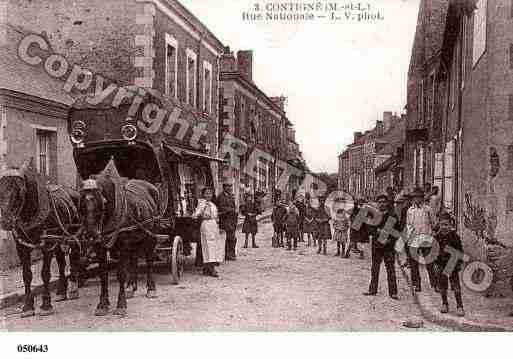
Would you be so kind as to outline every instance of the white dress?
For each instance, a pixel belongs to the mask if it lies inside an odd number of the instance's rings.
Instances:
[[[217,221],[218,217],[218,211],[216,206],[211,202],[204,199],[200,199],[197,207],[193,216],[202,219],[200,228],[203,259],[203,263],[224,262],[224,244],[221,238],[219,228]]]

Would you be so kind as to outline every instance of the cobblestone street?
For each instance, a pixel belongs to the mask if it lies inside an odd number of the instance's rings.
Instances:
[[[242,249],[242,235],[238,233],[238,261],[223,264],[219,267],[220,279],[202,276],[200,271],[188,265],[182,282],[177,286],[169,285],[169,277],[162,268],[156,276],[159,298],[148,300],[145,296],[145,286],[142,273],[136,298],[128,300],[128,317],[121,319],[111,315],[96,318],[93,314],[98,300],[99,282],[95,279],[90,280],[88,286],[82,289],[80,300],[54,303],[56,314],[49,317],[20,318],[18,306],[3,310],[3,327],[8,330],[185,330],[296,330],[393,331],[402,330],[415,331],[402,326],[402,321],[421,316],[407,289],[406,283],[397,269],[400,301],[391,300],[386,293],[386,279],[382,268],[379,296],[373,297],[362,296],[368,285],[370,265],[368,249],[365,260],[334,257],[334,243],[330,243],[327,256],[317,255],[314,248],[308,248],[302,242],[297,252],[271,248],[271,223],[260,224],[261,233],[257,236],[258,249]],[[112,273],[110,297],[113,307],[117,296],[117,284]],[[423,330],[444,330],[426,322]]]

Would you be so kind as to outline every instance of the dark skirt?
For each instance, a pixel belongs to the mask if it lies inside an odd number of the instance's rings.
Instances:
[[[256,218],[257,217],[246,217],[243,223],[242,229],[242,233],[247,234],[254,234],[258,233],[258,224]]]
[[[331,229],[329,223],[319,223],[317,227],[316,235],[317,239],[325,240],[330,239],[331,239]]]
[[[317,227],[315,222],[313,219],[309,224],[306,218],[304,221],[303,228],[303,232],[306,233],[315,233],[317,229]]]
[[[300,236],[299,235],[299,224],[287,224],[286,229],[286,235],[291,238]]]

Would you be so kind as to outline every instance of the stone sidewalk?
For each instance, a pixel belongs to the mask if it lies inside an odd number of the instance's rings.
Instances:
[[[427,272],[421,268],[422,286],[422,292],[415,294],[416,300],[425,319],[435,323],[461,331],[513,331],[513,317],[508,316],[513,310],[513,296],[510,289],[504,291],[506,297],[494,297],[486,298],[483,294],[471,291],[462,284],[462,294],[464,307],[466,314],[464,318],[458,317],[454,314],[456,307],[453,291],[448,290],[449,308],[449,314],[444,314],[440,313],[441,303],[441,296],[429,287],[429,283]],[[410,284],[409,268],[401,270]]]

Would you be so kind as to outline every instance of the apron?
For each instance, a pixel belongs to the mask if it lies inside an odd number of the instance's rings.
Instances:
[[[203,260],[204,263],[220,262],[224,262],[225,242],[225,236],[221,236],[217,221],[217,207],[212,203],[204,200],[200,200],[195,215],[202,219],[200,229]]]

